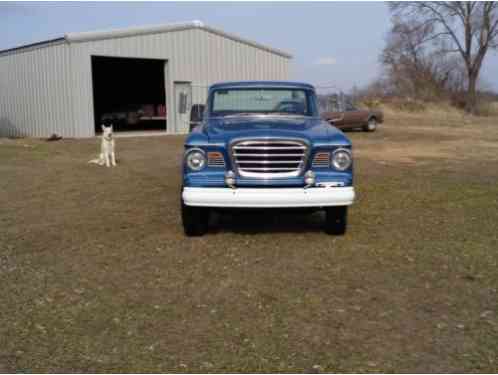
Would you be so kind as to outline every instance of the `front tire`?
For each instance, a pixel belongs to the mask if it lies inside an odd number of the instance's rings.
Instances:
[[[189,237],[195,237],[204,235],[208,229],[209,215],[210,213],[209,208],[188,206],[184,204],[183,200],[182,198],[181,204],[181,208],[182,222],[185,235]]]
[[[347,225],[347,212],[348,206],[339,206],[337,207],[330,207],[326,208],[326,212],[325,231],[327,234],[336,235],[343,235],[346,233]]]
[[[374,132],[377,128],[377,122],[376,118],[373,117],[369,119],[367,123],[364,127],[364,131],[369,132]]]

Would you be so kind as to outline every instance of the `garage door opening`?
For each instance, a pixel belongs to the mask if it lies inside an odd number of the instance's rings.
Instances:
[[[96,134],[101,132],[101,124],[113,124],[115,131],[130,131],[167,130],[167,115],[165,85],[165,60],[108,57],[92,56],[92,69],[95,125]]]

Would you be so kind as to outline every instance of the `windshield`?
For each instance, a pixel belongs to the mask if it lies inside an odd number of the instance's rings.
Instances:
[[[235,88],[231,89],[222,89],[214,91],[211,104],[211,116],[247,115],[258,114],[294,115],[301,116],[312,116],[313,111],[310,105],[310,95],[309,91],[301,89],[285,88],[281,89],[277,88]]]

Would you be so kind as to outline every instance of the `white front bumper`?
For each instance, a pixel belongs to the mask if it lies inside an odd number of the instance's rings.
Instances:
[[[350,205],[354,202],[355,193],[353,187],[334,187],[298,188],[210,188],[185,187],[182,195],[184,203],[189,206],[222,207],[251,208],[315,207],[336,206],[343,206]]]

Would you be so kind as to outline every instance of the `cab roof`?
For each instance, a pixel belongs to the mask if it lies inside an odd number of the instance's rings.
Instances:
[[[303,89],[314,90],[314,87],[310,84],[301,82],[283,81],[233,81],[231,82],[224,82],[216,83],[210,86],[210,90],[218,89],[239,88],[250,88],[259,87],[266,88],[270,87],[287,88],[296,88]]]

